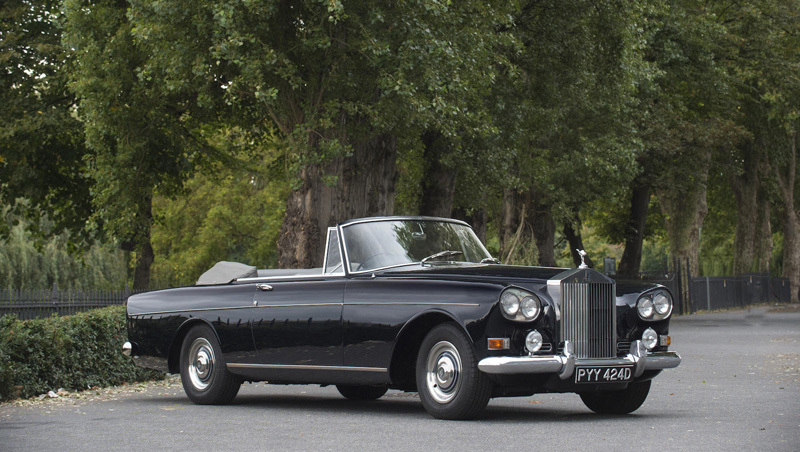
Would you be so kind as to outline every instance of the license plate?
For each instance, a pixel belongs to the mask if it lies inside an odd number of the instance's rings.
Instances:
[[[575,373],[575,383],[595,383],[618,382],[633,381],[633,370],[632,366],[592,366],[590,367],[577,367]]]

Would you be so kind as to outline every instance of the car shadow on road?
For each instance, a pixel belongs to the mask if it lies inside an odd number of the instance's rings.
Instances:
[[[323,396],[312,394],[248,394],[239,394],[230,404],[223,406],[207,406],[195,405],[184,396],[163,396],[145,399],[149,402],[200,410],[208,409],[241,411],[246,410],[263,410],[267,409],[293,411],[308,413],[362,415],[371,416],[389,416],[426,419],[431,419],[415,394],[392,393],[380,399],[372,401],[354,401],[334,396]],[[670,417],[668,413],[650,414],[644,413],[625,415],[600,415],[588,411],[576,410],[571,407],[561,408],[538,406],[509,406],[491,402],[485,411],[477,420],[483,423],[536,422],[597,423],[598,421],[627,419],[632,422],[652,422],[654,418],[663,421]]]

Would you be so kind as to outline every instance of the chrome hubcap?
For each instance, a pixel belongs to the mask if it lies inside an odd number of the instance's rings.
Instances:
[[[453,399],[457,394],[461,383],[460,376],[462,370],[462,366],[460,356],[454,345],[446,341],[441,341],[434,345],[427,356],[426,376],[427,390],[434,400],[440,403],[446,403]]]
[[[198,390],[206,390],[211,383],[215,359],[213,349],[209,341],[204,338],[198,338],[193,341],[189,351],[189,360],[188,373],[193,386]]]

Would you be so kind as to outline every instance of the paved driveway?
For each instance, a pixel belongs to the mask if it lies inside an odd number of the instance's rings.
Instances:
[[[491,400],[484,419],[476,421],[441,421],[428,417],[415,395],[391,391],[377,402],[353,402],[342,399],[334,387],[245,385],[232,405],[217,407],[192,405],[184,395],[177,378],[145,385],[114,388],[56,399],[0,405],[0,451],[175,450],[185,451],[208,450],[588,450],[638,451],[685,450],[734,450],[787,451],[800,449],[800,310],[764,308],[674,318],[672,326],[673,348],[683,355],[683,365],[658,376],[643,407],[629,416],[603,416],[592,414],[574,394],[543,394],[530,397]]]

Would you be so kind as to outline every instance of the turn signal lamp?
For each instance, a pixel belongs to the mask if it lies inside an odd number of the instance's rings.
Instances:
[[[488,350],[504,350],[509,349],[510,342],[509,338],[488,338]]]

